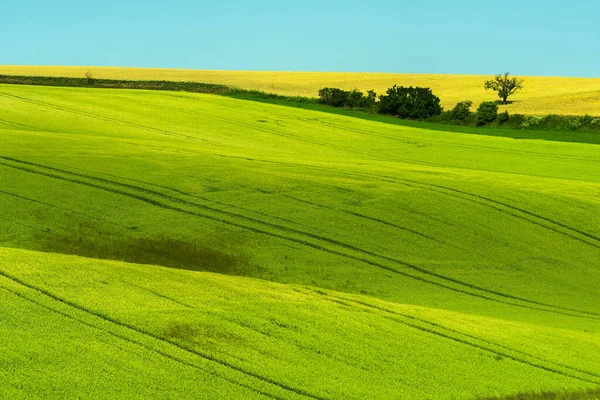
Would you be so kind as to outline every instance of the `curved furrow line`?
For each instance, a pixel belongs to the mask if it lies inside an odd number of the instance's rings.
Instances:
[[[240,215],[210,208],[210,207],[174,198],[177,202],[189,205],[195,205],[199,208],[209,211],[221,213],[251,221],[280,230],[325,242],[366,255],[382,259],[414,270],[428,276],[433,277],[474,290],[480,291],[487,294],[474,293],[404,272],[366,258],[349,254],[336,250],[302,239],[273,232],[224,219],[211,215],[192,211],[160,202],[154,199],[112,188],[76,179],[71,179],[54,174],[38,171],[24,167],[19,167],[1,162],[0,165],[52,178],[70,182],[129,197],[161,208],[202,218],[225,224],[246,230],[303,245],[335,255],[344,257],[358,261],[416,280],[467,295],[514,306],[576,317],[598,319],[600,314],[592,312],[573,309],[542,303],[479,287],[472,284],[438,274],[393,258],[375,253],[344,243],[328,238],[265,222]],[[488,295],[494,295],[507,299],[530,304],[526,305],[490,297]],[[140,191],[152,192],[147,189],[140,188]],[[156,193],[163,197],[170,197],[163,194]],[[584,316],[572,313],[584,314]]]
[[[222,210],[192,202],[156,191],[133,185],[90,175],[82,174],[44,165],[21,160],[9,157],[0,156],[1,159],[53,171],[64,174],[75,176],[79,178],[88,179],[111,185],[122,187],[139,192],[143,192],[152,195],[157,196],[179,203],[202,208],[221,213],[246,219],[264,224],[269,224],[271,223],[257,219],[228,211]],[[302,225],[292,221],[257,211],[252,210],[213,200],[200,196],[183,192],[183,191],[160,185],[155,185],[139,180],[134,180],[149,186],[155,186],[183,195],[224,206],[251,212],[274,219],[278,219],[296,225]],[[0,163],[2,165],[10,167],[8,164]],[[113,177],[120,178],[113,175]]]
[[[46,229],[36,226],[27,224],[11,219],[0,213],[1,219],[17,225],[25,227],[35,231],[46,232]]]
[[[495,147],[469,144],[463,144],[443,142],[443,145],[447,147],[451,147],[471,149],[481,149],[492,150],[498,152],[510,154],[517,154],[541,156],[548,158],[563,159],[575,161],[579,161],[584,160],[589,162],[600,163],[600,159],[596,158],[588,157],[583,158],[565,155],[551,154],[540,152],[536,152],[520,150],[517,149],[505,150]],[[296,119],[313,124],[315,123],[341,130],[388,139],[405,143],[409,143],[406,140],[400,137],[387,135],[376,132],[363,130],[358,128],[354,128],[347,126],[338,125],[333,123],[315,119],[296,117]],[[276,115],[284,117],[282,114],[271,113],[272,115]],[[422,128],[413,128],[416,129],[428,129],[424,127]],[[403,126],[399,125],[394,125],[397,126]]]
[[[24,128],[30,131],[43,131],[40,129],[36,128],[26,125],[10,121],[4,119],[0,119],[0,123],[4,124],[7,126],[15,128]]]
[[[475,199],[470,199],[456,194],[440,192],[441,193],[460,199],[464,200],[490,208],[494,209],[504,214],[526,221],[530,223],[551,231],[596,248],[600,249],[600,244],[593,243],[586,240],[573,234],[563,231],[551,226],[548,226],[540,222],[526,218],[520,215],[506,210],[498,206],[495,206],[484,201],[479,201]],[[565,224],[565,229],[568,229]]]
[[[174,303],[189,309],[195,309],[195,307],[168,296],[162,294],[146,287],[138,285],[126,280],[120,279],[118,279],[122,282],[127,285],[134,287],[138,289],[149,293],[155,296]]]
[[[297,135],[288,135],[262,127],[242,122],[238,120],[228,118],[219,116],[213,114],[205,113],[195,110],[193,111],[176,107],[153,104],[151,106],[156,108],[185,113],[191,115],[196,115],[227,123],[231,125],[237,126],[265,133],[273,134],[288,139],[292,138],[299,141],[329,148],[332,147],[325,142],[303,138]],[[133,102],[130,98],[128,102]]]
[[[499,211],[534,224],[560,234],[565,235],[573,239],[600,249],[600,244],[592,243],[579,237],[573,235],[537,222],[514,213],[510,213],[503,209],[487,203],[490,203],[505,207],[524,214],[530,217],[536,218],[551,224],[573,232],[594,240],[600,242],[600,237],[578,229],[552,219],[521,208],[496,200],[483,196],[440,185],[402,178],[398,178],[385,175],[366,173],[353,172],[346,175],[351,176],[358,176],[382,179],[390,183],[401,183],[406,186],[424,189],[446,195],[453,195],[454,197],[464,199]],[[317,169],[327,169],[331,171],[337,171],[342,175],[344,172],[331,168],[323,167],[314,167]],[[483,202],[476,202],[469,197],[481,199]],[[445,192],[444,190],[455,193],[453,194]]]
[[[294,163],[286,163],[274,161],[239,157],[235,158],[251,161],[309,169],[331,172],[333,172],[342,176],[368,178],[374,178],[388,183],[401,184],[408,187],[423,189],[473,202],[496,210],[522,220],[526,221],[594,247],[600,248],[600,244],[592,243],[584,239],[551,227],[517,214],[508,212],[503,209],[493,205],[494,204],[518,211],[530,217],[536,218],[586,237],[600,242],[600,237],[591,234],[565,224],[515,206],[486,197],[440,185],[433,184],[407,179],[378,174],[361,172],[347,172],[334,168],[322,166],[310,166]],[[471,197],[481,199],[481,202],[474,201]],[[231,156],[215,155],[222,157],[229,157]],[[444,192],[446,190],[453,193]]]
[[[580,234],[596,241],[600,242],[600,237],[577,229],[567,225],[524,209],[496,200],[483,196],[440,185],[415,181],[404,179],[405,181],[417,184],[426,185],[458,193],[464,195],[477,198],[494,204],[500,205],[505,207],[539,219]]]
[[[452,194],[443,191],[446,190],[455,193],[454,197],[461,198],[470,201],[474,201],[469,197],[477,198],[483,201],[476,203],[489,207],[518,218],[551,230],[557,233],[565,235],[571,238],[582,242],[594,247],[600,248],[600,244],[591,243],[576,236],[552,228],[514,213],[509,213],[502,209],[489,204],[490,203],[505,207],[522,213],[534,218],[536,218],[594,240],[600,242],[600,237],[583,231],[552,219],[518,207],[496,200],[483,196],[440,185],[413,180],[369,173],[352,172],[347,174],[349,176],[358,176],[385,179],[386,182],[395,183],[401,183],[408,187],[421,188],[446,195]],[[341,171],[331,168],[330,171],[337,171],[341,174],[345,174]],[[329,169],[326,167],[314,167],[320,169]],[[435,190],[431,188],[440,189],[442,190]]]
[[[64,106],[60,106],[55,104],[38,100],[30,99],[23,97],[0,92],[0,96],[6,97],[20,101],[61,111],[71,113],[82,115],[91,118],[102,120],[107,122],[123,124],[124,125],[165,135],[174,137],[178,137],[190,140],[200,141],[220,146],[225,146],[224,144],[211,141],[194,136],[182,134],[139,124],[128,122],[118,119],[88,112]]]
[[[227,123],[231,125],[242,127],[246,129],[254,130],[288,139],[292,139],[307,143],[318,145],[330,149],[343,150],[350,153],[362,155],[388,161],[400,161],[409,162],[414,164],[433,165],[437,165],[429,163],[411,160],[400,159],[396,157],[392,157],[384,156],[378,153],[360,151],[350,147],[338,145],[332,145],[328,142],[311,139],[298,135],[288,134],[254,124],[246,123],[238,120],[201,112],[196,110],[195,111],[174,107],[160,106],[152,103],[153,107],[171,110],[185,113],[193,115],[197,115]]]
[[[2,194],[13,197],[30,202],[52,208],[54,208],[73,214],[82,216],[86,218],[92,219],[103,222],[108,224],[117,226],[128,229],[133,229],[133,227],[128,226],[115,222],[109,220],[105,218],[102,218],[87,214],[67,208],[54,205],[54,204],[49,203],[33,199],[13,193],[5,191],[0,189],[0,194]]]
[[[308,288],[307,289],[322,296],[328,296],[374,309],[423,323],[450,332],[489,344],[510,351],[520,354],[524,356],[536,359],[543,362],[551,363],[557,366],[571,370],[575,372],[581,373],[600,380],[600,374],[584,370],[554,361],[545,359],[511,347],[504,345],[473,335],[449,328],[437,323],[433,322],[407,314],[402,313],[356,300],[343,297],[329,293],[325,295],[321,292]]]
[[[122,177],[117,175],[94,171],[95,174],[137,183],[151,187],[163,189],[176,194],[185,196],[216,204],[221,206],[256,214],[265,217],[282,221],[289,224],[307,227],[307,226],[298,222],[252,209],[212,199],[192,193],[185,192],[181,190],[167,186],[128,177]],[[91,179],[100,178],[89,175],[79,174],[69,171],[58,169],[55,170],[65,173],[71,173]],[[107,180],[113,184],[125,184],[122,182]],[[50,167],[37,164],[33,164],[41,167],[50,168]],[[86,172],[90,172],[86,170],[78,168],[77,169]],[[141,189],[137,186],[131,186],[134,188]]]
[[[347,258],[380,268],[399,275],[438,287],[459,293],[503,304],[534,310],[547,312],[581,318],[586,318],[579,315],[541,308],[512,303],[510,302],[466,291],[403,272],[382,264],[363,258],[351,255],[324,247],[307,241],[247,226],[212,216],[175,207],[150,199],[129,193],[92,184],[81,181],[65,179],[55,175],[45,173],[37,172],[40,175],[75,183],[121,195],[145,202],[161,208],[214,221],[268,236],[313,248],[330,254]],[[23,168],[16,168],[29,172],[36,173],[30,170]]]
[[[53,308],[38,301],[32,299],[16,291],[10,289],[6,287],[0,286],[0,289],[3,290],[43,309],[59,315],[63,317],[74,321],[85,326],[102,332],[111,336],[142,348],[146,350],[159,355],[177,363],[211,375],[229,382],[237,386],[239,386],[272,399],[283,400],[283,399],[245,384],[203,368],[195,364],[188,362],[177,357],[136,340],[107,329],[104,329],[82,319]],[[108,321],[105,318],[94,315],[96,317],[100,318],[104,321]],[[33,290],[32,288],[22,285],[23,286]],[[0,276],[3,276],[1,269]]]
[[[318,208],[322,208],[337,212],[348,214],[353,216],[375,222],[380,223],[384,225],[389,226],[402,231],[408,232],[432,241],[449,246],[456,247],[456,246],[420,232],[415,230],[398,225],[381,219],[372,217],[362,214],[348,210],[343,209],[339,209],[331,207],[318,203],[313,202],[295,197],[290,195],[280,193],[279,196],[283,197],[299,202],[311,205]],[[269,195],[273,195],[273,193],[268,193]]]
[[[324,357],[346,365],[366,371],[370,371],[369,369],[359,364],[355,363],[354,359],[337,355],[331,354],[321,351],[315,351],[315,349],[309,346],[303,344],[298,340],[290,340],[286,338],[272,336],[258,328],[248,323],[228,317],[224,314],[220,314],[208,312],[206,313],[210,315],[246,329],[252,330],[258,334],[267,338],[279,340],[304,352],[308,352],[313,353],[321,357]]]
[[[390,317],[383,317],[409,327],[472,347],[489,352],[498,356],[504,357],[520,363],[582,381],[595,384],[600,384],[600,375],[549,360],[544,359],[521,351],[480,338],[476,336],[463,333],[425,320],[401,313],[389,310],[366,303],[329,294],[324,294],[313,289],[307,288],[310,291],[318,294],[327,300],[332,302],[350,307],[359,308],[363,306],[369,309],[373,309],[394,315],[395,316],[432,326],[434,328],[428,328],[409,322]],[[457,335],[466,337],[473,340],[479,341],[499,347],[511,352],[518,353],[524,356],[552,364],[572,371],[570,372],[564,372],[559,369],[547,366],[542,363],[535,363],[528,360],[498,351],[480,344],[471,342],[465,339],[457,338],[445,333],[439,332],[433,329],[441,329]],[[587,379],[573,374],[578,373],[589,376]]]
[[[166,190],[174,193],[192,198],[198,199],[203,201],[238,210],[253,213],[265,217],[282,221],[294,225],[306,227],[307,226],[298,222],[252,209],[216,200],[195,194],[184,192],[184,191],[166,186],[131,178],[121,177],[116,175],[98,172],[95,172],[96,174],[119,179],[127,181],[134,182],[148,186]]]
[[[186,352],[194,355],[247,376],[301,396],[317,400],[326,400],[325,398],[309,393],[301,389],[295,388],[256,373],[245,370],[238,366],[212,356],[193,349],[188,348],[174,341],[163,338],[158,335],[135,326],[118,320],[103,313],[89,309],[72,301],[63,298],[49,291],[26,282],[1,270],[0,275],[9,280],[72,308],[80,311],[126,329],[130,330],[142,335],[175,347]],[[278,398],[272,395],[264,393],[265,395],[271,398]],[[216,375],[221,378],[230,380],[220,375]],[[243,385],[238,382],[231,380],[238,385]],[[149,346],[149,350],[157,351]],[[192,367],[194,364],[189,363]],[[94,327],[91,323],[90,326]],[[177,360],[174,356],[173,359]],[[197,365],[196,368],[200,369]]]

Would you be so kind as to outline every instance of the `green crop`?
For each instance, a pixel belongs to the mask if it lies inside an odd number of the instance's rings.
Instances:
[[[0,361],[0,397],[79,397],[296,398],[405,398],[466,399],[522,393],[580,391],[600,386],[600,149],[597,145],[509,139],[411,128],[304,110],[201,94],[0,85],[0,340],[5,344]]]

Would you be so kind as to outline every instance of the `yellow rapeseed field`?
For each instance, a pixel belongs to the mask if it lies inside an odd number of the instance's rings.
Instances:
[[[471,75],[413,74],[385,73],[287,72],[243,71],[219,71],[109,67],[58,67],[36,66],[0,66],[0,74],[13,75],[83,77],[86,70],[91,70],[96,78],[116,79],[192,81],[223,84],[246,89],[254,89],[286,95],[316,96],[318,89],[327,86],[346,89],[357,88],[363,90],[373,89],[381,93],[394,84],[430,87],[442,100],[442,104],[446,109],[451,108],[459,101],[470,100],[476,105],[482,101],[498,99],[494,92],[484,90],[483,85],[488,76]],[[528,114],[600,115],[600,78],[534,77],[525,77],[525,88],[510,99],[515,102],[507,107],[510,112]]]

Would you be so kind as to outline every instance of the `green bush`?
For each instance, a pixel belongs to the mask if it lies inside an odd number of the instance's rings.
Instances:
[[[357,89],[353,89],[352,91],[347,91],[337,88],[326,88],[319,89],[318,96],[319,94],[319,103],[335,107],[362,108],[372,108],[375,104],[377,95],[373,90],[369,90],[366,95]]]
[[[470,110],[472,105],[472,101],[468,100],[467,101],[463,101],[456,104],[454,108],[450,112],[449,110],[448,116],[451,121],[464,122],[470,118],[472,114]]]
[[[326,87],[319,90],[318,94],[320,103],[323,104],[335,107],[343,107],[347,103],[350,92],[337,88],[330,88]]]
[[[600,125],[600,119],[588,115],[580,116],[545,115],[547,116],[524,116],[518,127],[522,129],[535,129],[569,131],[574,131],[586,128],[591,129],[597,129]]]
[[[403,87],[395,85],[387,90],[386,95],[381,95],[379,103],[379,113],[398,116],[398,117],[408,119],[424,119],[441,114],[443,109],[440,104],[440,99],[432,93],[431,89],[419,87]]]
[[[508,111],[501,112],[503,113],[498,114],[497,120],[499,124],[503,124],[509,121],[510,119],[510,117]]]
[[[480,126],[491,123],[496,121],[498,117],[498,106],[495,102],[491,102],[482,102],[479,106],[476,113],[476,124]]]

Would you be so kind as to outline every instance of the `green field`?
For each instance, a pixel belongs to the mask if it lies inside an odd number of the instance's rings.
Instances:
[[[161,68],[139,68],[80,66],[32,66],[0,65],[0,75],[14,75],[68,77],[83,78],[86,71],[91,71],[95,78],[104,79],[187,81],[227,85],[252,90],[258,90],[290,96],[301,96],[316,97],[319,89],[326,87],[337,87],[347,90],[357,88],[363,91],[373,89],[380,94],[384,94],[388,88],[394,85],[430,87],[441,100],[442,106],[446,109],[452,109],[459,101],[472,100],[475,106],[484,101],[493,101],[499,99],[495,93],[484,89],[484,80],[491,79],[490,75],[440,74],[376,73],[366,72],[324,72],[193,70]],[[553,77],[543,76],[525,76],[525,88],[510,98],[515,102],[508,106],[500,106],[512,113],[542,115],[550,114],[569,115],[589,115],[600,116],[600,78]]]
[[[0,85],[0,342],[0,398],[139,398],[471,399],[527,393],[583,391],[600,387],[600,145],[514,139],[428,130],[211,95],[125,90],[58,88]]]

